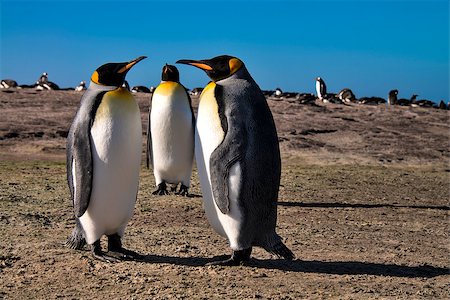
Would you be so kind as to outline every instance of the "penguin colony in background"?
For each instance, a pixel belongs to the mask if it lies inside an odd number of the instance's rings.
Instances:
[[[122,87],[127,73],[134,65],[147,57],[142,56],[129,62],[103,64],[92,75],[90,85],[81,100],[80,105],[70,129],[67,140],[67,178],[75,213],[76,225],[66,244],[72,249],[81,249],[85,243],[90,245],[93,256],[98,259],[108,261],[137,258],[132,251],[124,249],[121,242],[128,222],[132,216],[138,190],[138,183],[141,159],[142,131],[139,107],[128,89]],[[101,251],[100,238],[104,235],[108,236],[108,253]]]
[[[191,104],[191,100],[185,88],[180,82],[179,73],[176,67],[171,65],[166,64],[162,70],[161,82],[152,95],[151,102],[151,106],[148,117],[147,140],[147,168],[151,164],[153,169],[157,190],[152,194],[164,195],[168,194],[167,188],[167,184],[180,185],[179,194],[187,197],[193,165],[194,149],[194,129],[195,119]]]
[[[315,84],[316,94],[292,92],[283,92],[280,87],[273,90],[262,90],[263,95],[271,100],[286,100],[291,103],[306,104],[316,105],[316,100],[323,103],[348,104],[354,104],[377,105],[386,103],[389,104],[389,98],[393,96],[388,95],[387,99],[380,97],[363,97],[357,98],[351,89],[347,88],[342,89],[338,94],[328,93],[326,85],[322,77],[316,77]],[[37,90],[68,90],[83,91],[86,89],[84,80],[76,88],[61,88],[55,83],[48,81],[48,75],[45,71],[33,85],[18,85],[16,81],[11,79],[3,79],[0,83],[0,89],[20,88],[34,88]],[[423,99],[417,100],[418,95],[412,95],[410,99],[399,98],[396,103],[391,105],[418,107],[430,107],[442,109],[450,109],[450,103],[446,104],[442,99],[438,104],[430,100]],[[156,88],[152,86],[149,88],[145,86],[134,86],[130,89],[126,81],[123,86],[126,87],[133,93],[153,93]],[[199,96],[204,88],[197,87],[189,91],[189,95],[194,96]],[[391,92],[396,90],[391,90]]]

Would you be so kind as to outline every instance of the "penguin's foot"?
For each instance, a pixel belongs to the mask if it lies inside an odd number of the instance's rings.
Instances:
[[[185,197],[189,197],[189,194],[188,189],[190,188],[184,185],[182,183],[179,190],[176,194],[176,195],[185,196]]]
[[[101,250],[100,240],[98,240],[92,244],[91,247],[91,251],[92,255],[95,259],[100,260],[106,262],[117,262],[121,261],[117,258],[106,254]]]
[[[246,262],[249,261],[252,250],[252,247],[246,249],[234,251],[229,259],[217,261],[215,261],[205,264],[208,266],[236,266],[245,265]]]
[[[120,260],[131,260],[136,261],[143,260],[144,258],[142,255],[136,252],[124,248],[120,248],[115,251],[108,251],[108,255],[112,257],[116,258]]]
[[[108,235],[108,255],[117,259],[124,260],[142,260],[143,256],[133,251],[129,250],[126,249],[122,247],[121,238],[118,234],[114,234],[112,235]]]
[[[158,184],[157,189],[153,192],[151,193],[154,195],[167,195],[170,193],[167,190],[167,186],[165,182],[160,182],[162,183]]]

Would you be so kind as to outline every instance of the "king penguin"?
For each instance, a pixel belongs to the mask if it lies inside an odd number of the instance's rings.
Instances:
[[[181,183],[180,188],[177,194],[188,196],[188,192],[193,165],[194,149],[194,128],[195,120],[191,104],[191,100],[184,86],[180,83],[178,70],[175,66],[166,64],[162,70],[162,81],[152,94],[147,133],[147,167],[152,164],[157,190],[153,194],[163,195],[168,194],[167,187],[167,183],[172,184],[176,184]]]
[[[253,246],[259,246],[271,253],[286,259],[293,259],[294,255],[283,243],[280,236],[275,231],[277,215],[277,202],[281,171],[280,152],[275,124],[270,110],[263,94],[241,60],[235,57],[225,55],[203,60],[180,60],[176,63],[188,64],[204,70],[212,80],[204,89],[200,97],[195,132],[195,156],[202,190],[205,212],[209,222],[216,232],[227,238],[232,251],[231,258],[210,263],[220,265],[239,265],[249,260]]]
[[[67,177],[73,203],[76,221],[76,225],[67,242],[68,246],[73,249],[81,249],[87,241],[90,246],[94,258],[106,261],[116,261],[120,259],[131,259],[136,258],[137,254],[123,248],[121,240],[128,222],[132,216],[137,195],[139,174],[141,158],[142,132],[140,113],[138,105],[129,91],[122,87],[127,72],[136,64],[147,57],[142,56],[128,62],[118,63],[108,63],[101,66],[93,73],[89,87],[82,97],[79,108],[70,129],[67,141]],[[101,251],[100,238],[106,234],[108,238],[108,254]]]

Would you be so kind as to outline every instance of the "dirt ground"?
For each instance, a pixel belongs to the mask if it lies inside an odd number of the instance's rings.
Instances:
[[[71,91],[38,92],[24,89],[0,92],[0,299],[53,299],[58,298],[81,299],[103,298],[120,299],[359,299],[448,299],[450,294],[449,200],[450,196],[450,111],[420,108],[329,104],[303,105],[291,100],[268,100],[278,128],[283,165],[279,202],[277,231],[297,257],[291,262],[276,259],[261,249],[255,248],[249,265],[237,267],[203,266],[210,260],[230,253],[227,242],[212,230],[204,215],[198,176],[194,171],[191,188],[192,198],[152,195],[154,180],[151,171],[142,167],[137,205],[124,237],[124,246],[144,255],[144,260],[115,263],[105,263],[91,259],[89,251],[76,251],[65,248],[64,243],[74,224],[65,174],[65,137],[82,94]],[[146,129],[149,94],[138,94],[144,128]]]

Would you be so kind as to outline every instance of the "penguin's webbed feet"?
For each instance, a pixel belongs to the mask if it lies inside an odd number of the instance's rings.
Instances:
[[[118,234],[114,234],[112,235],[108,235],[108,256],[110,256],[120,260],[142,260],[143,256],[138,253],[131,250],[128,250],[122,247],[121,238]]]
[[[100,240],[98,240],[92,244],[91,247],[91,252],[93,257],[98,260],[105,262],[117,262],[121,261],[117,258],[104,253],[101,249]]]
[[[183,197],[187,197],[191,196],[189,194],[189,187],[188,187],[183,184],[182,183],[178,192],[176,192],[176,195],[185,196]]]
[[[158,184],[157,189],[153,192],[151,193],[154,195],[167,195],[170,193],[167,190],[167,186],[165,182],[160,182],[162,183]]]
[[[206,266],[238,266],[243,265],[250,260],[250,256],[252,251],[252,247],[249,248],[235,251],[233,250],[231,257],[225,260],[214,261],[206,264]]]
[[[126,248],[122,248],[116,251],[108,251],[108,255],[117,259],[122,260],[139,261],[145,259],[143,258],[145,257],[140,254],[131,250],[125,249]]]

